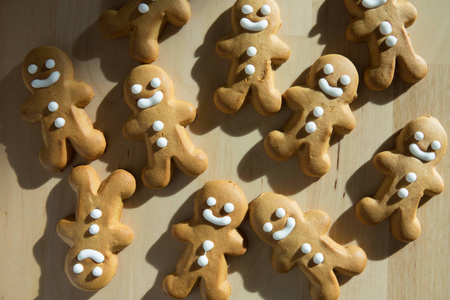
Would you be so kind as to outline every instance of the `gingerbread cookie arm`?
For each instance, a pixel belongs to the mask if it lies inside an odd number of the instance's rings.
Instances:
[[[137,114],[133,114],[127,121],[124,125],[122,129],[122,132],[125,137],[131,139],[136,140],[145,138],[145,133],[148,131],[149,127],[148,122],[148,118],[142,112]]]
[[[432,173],[432,177],[433,177],[429,182],[429,186],[426,187],[424,193],[429,196],[434,196],[442,193],[444,189],[445,186],[444,181],[440,175],[438,174],[436,170],[433,170]]]
[[[26,121],[31,122],[37,122],[41,120],[43,116],[44,107],[35,104],[40,103],[35,99],[34,94],[30,94],[25,100],[21,107],[21,109],[20,113],[23,119],[24,118]]]
[[[374,164],[376,168],[382,172],[387,175],[391,175],[394,174],[394,170],[396,169],[398,164],[397,159],[397,155],[390,151],[384,151],[374,156],[373,161]]]
[[[275,271],[280,274],[285,273],[292,269],[296,262],[289,256],[287,251],[280,246],[278,245],[274,247],[273,246],[273,250],[271,258],[272,266]]]
[[[401,17],[405,27],[406,28],[412,25],[418,17],[418,13],[416,8],[409,2],[405,1],[398,1],[396,5],[397,5],[400,12]]]
[[[280,39],[276,35],[272,35],[274,36],[271,36],[272,42],[271,52],[272,56],[271,58],[272,62],[276,65],[280,65],[284,63],[289,59],[290,55],[290,50],[289,46]]]
[[[178,240],[185,243],[192,243],[192,241],[193,231],[188,222],[182,222],[184,223],[179,223],[172,226],[172,235]]]
[[[308,88],[297,86],[295,86],[290,88],[283,94],[283,98],[290,109],[294,111],[303,110],[305,106],[304,104],[307,100],[311,93],[311,90]]]
[[[171,3],[169,8],[166,12],[166,14],[168,22],[176,26],[182,26],[186,24],[189,20],[191,16],[191,9],[188,0],[177,0],[175,1],[170,1],[173,3]]]
[[[194,106],[190,103],[185,101],[179,100],[174,100],[173,99],[174,103],[172,106],[174,108],[177,120],[178,120],[180,125],[185,127],[189,125],[195,120],[196,116],[196,110]]]
[[[327,232],[330,227],[331,221],[328,214],[323,211],[317,210],[313,210],[315,211],[310,211],[305,213],[304,215],[305,223],[310,227],[315,229],[319,235],[321,235]]]
[[[364,13],[359,6],[355,0],[344,0],[344,4],[346,8],[352,16],[354,16],[358,18],[362,18],[364,15]]]
[[[111,235],[115,237],[114,238],[111,243],[111,251],[115,254],[119,253],[129,245],[130,245],[133,240],[134,235],[132,230],[127,226],[123,224],[117,223],[114,227],[110,229],[111,231]]]
[[[360,42],[364,41],[367,37],[369,35],[375,31],[378,26],[378,24],[376,24],[374,19],[360,19],[352,18],[351,22],[348,26],[346,30],[346,38],[353,42]]]
[[[339,114],[336,122],[333,127],[333,131],[340,135],[344,135],[348,134],[355,128],[356,124],[356,122],[353,114],[349,106],[347,105],[343,105]]]
[[[57,225],[57,233],[60,238],[71,248],[73,247],[74,243],[73,227],[75,224],[75,220],[73,216],[68,218],[60,220]]]
[[[242,235],[236,230],[230,232],[228,241],[224,250],[224,253],[231,256],[240,256],[246,253],[247,249],[245,245],[245,241]]]
[[[92,88],[90,86],[83,82],[75,82],[75,80],[71,86],[71,88],[72,94],[74,98],[74,105],[79,108],[83,108],[89,104],[95,95]]]
[[[240,44],[239,43],[238,39],[237,39],[235,34],[231,34],[221,39],[216,43],[215,48],[216,53],[221,57],[228,59],[237,59],[239,55],[236,50],[236,45]]]
[[[137,6],[140,1],[138,0],[133,0],[135,1],[130,1],[118,11],[114,10],[108,10],[102,13],[99,19],[98,25],[100,30],[103,35],[109,39],[116,39],[128,35],[135,25],[131,22],[129,22],[129,17],[131,13]]]

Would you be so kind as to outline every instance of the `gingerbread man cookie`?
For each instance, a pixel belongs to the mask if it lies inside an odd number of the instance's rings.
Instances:
[[[280,65],[287,61],[290,55],[290,48],[275,35],[281,26],[280,9],[274,0],[237,0],[232,9],[232,24],[233,32],[219,41],[216,45],[216,51],[218,55],[232,61],[226,85],[218,89],[214,96],[216,107],[226,113],[235,113],[240,109],[248,95],[257,112],[263,115],[268,115],[278,112],[281,108],[282,100],[280,92],[275,87],[275,78],[272,64]]]
[[[191,10],[188,0],[129,0],[127,4],[118,11],[113,10],[109,10],[105,12],[100,16],[99,23],[100,30],[105,37],[109,39],[115,39],[130,35],[130,39],[129,52],[131,57],[137,61],[144,63],[152,63],[157,59],[159,50],[158,38],[166,23],[168,22],[176,26],[182,26],[186,24],[190,18],[191,14]]]
[[[299,267],[309,280],[311,284],[310,292],[312,299],[338,299],[340,291],[335,272],[349,276],[360,274],[365,268],[367,261],[366,253],[358,246],[349,246],[345,247],[338,244],[326,234],[330,226],[329,216],[324,211],[311,211],[303,214],[296,201],[279,194],[269,193],[264,193],[250,203],[249,214],[251,227],[257,236],[264,242],[272,247],[272,266],[278,273],[285,273],[295,266]]]
[[[63,51],[58,48],[50,46],[41,46],[30,51],[25,58],[22,65],[22,73],[25,84],[32,94],[26,98],[21,108],[21,116],[29,122],[40,122],[44,145],[39,156],[41,164],[50,171],[58,171],[64,169],[70,162],[72,155],[72,148],[83,157],[90,160],[96,159],[104,153],[106,146],[106,141],[102,132],[94,129],[91,121],[83,109],[91,101],[94,96],[92,89],[85,83],[75,81],[73,67],[71,60]]]
[[[387,176],[373,198],[367,197],[358,202],[356,206],[356,213],[361,222],[368,225],[378,224],[390,216],[391,222],[391,230],[394,237],[403,242],[409,242],[418,238],[421,232],[420,224],[416,214],[420,200],[425,195],[431,197],[443,192],[444,186],[444,181],[438,173],[435,168],[445,154],[447,145],[447,134],[438,120],[429,116],[422,116],[408,123],[402,130],[396,141],[396,149],[382,152],[376,155],[373,160],[375,167]]]
[[[427,72],[427,65],[423,58],[417,55],[414,51],[406,28],[412,25],[417,18],[417,10],[409,1],[395,0],[344,0],[346,7],[352,16],[352,20],[346,31],[347,39],[353,42],[359,42],[366,41],[371,59],[371,67],[365,72],[364,77],[365,84],[372,90],[380,91],[389,87],[393,79],[395,68],[400,77],[407,82],[412,84],[417,82],[426,76]]]
[[[116,170],[102,183],[92,167],[88,166],[78,166],[73,169],[69,179],[71,187],[78,195],[77,207],[74,216],[63,219],[57,224],[57,232],[60,237],[70,248],[66,256],[64,269],[71,283],[78,288],[84,290],[98,290],[106,286],[115,275],[118,264],[117,254],[130,244],[133,239],[133,233],[128,226],[119,223],[123,207],[123,200],[132,196],[136,187],[135,179],[131,174],[123,170]]]
[[[287,104],[294,112],[281,131],[271,131],[264,140],[264,147],[269,156],[278,161],[287,160],[297,153],[300,167],[305,174],[312,177],[320,177],[327,173],[330,167],[330,158],[328,154],[330,136],[333,132],[342,135],[350,133],[355,128],[355,120],[349,105],[357,97],[358,77],[357,70],[350,60],[340,55],[325,55],[318,59],[311,68],[307,78],[306,86],[295,86],[288,89],[283,96]]]
[[[248,209],[248,205],[245,196],[240,188],[231,181],[217,180],[208,182],[195,196],[194,217],[188,221],[174,225],[172,229],[173,236],[183,242],[189,244],[180,258],[178,262],[176,271],[170,275],[166,276],[163,282],[163,290],[169,296],[180,299],[187,297],[196,283],[200,280],[200,292],[203,299],[228,299],[231,293],[231,288],[227,280],[228,266],[224,255],[241,256],[246,252],[246,246],[244,242],[244,238],[236,229],[243,221]]]
[[[203,150],[196,148],[192,142],[185,128],[194,121],[196,114],[195,108],[190,103],[174,99],[174,90],[173,83],[166,73],[160,68],[152,65],[141,65],[132,70],[125,81],[124,86],[125,101],[134,113],[123,127],[123,133],[127,138],[136,139],[145,139],[148,155],[148,164],[142,171],[142,180],[147,187],[156,189],[166,187],[169,183],[172,172],[172,161],[184,173],[189,176],[196,177],[206,170],[208,163],[207,157]]]

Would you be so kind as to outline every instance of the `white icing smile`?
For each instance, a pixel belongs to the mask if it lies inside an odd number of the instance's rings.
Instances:
[[[154,106],[160,103],[163,99],[163,94],[161,91],[157,91],[154,95],[149,98],[140,98],[137,102],[138,107],[144,109]]]
[[[60,72],[58,71],[53,71],[48,78],[44,79],[35,79],[31,82],[31,86],[34,88],[46,88],[51,86],[57,82],[60,78]]]
[[[409,149],[412,154],[416,157],[424,161],[430,161],[434,160],[436,156],[434,152],[425,152],[421,150],[417,144],[413,143],[409,145]]]
[[[366,8],[375,8],[380,6],[386,3],[388,1],[386,0],[362,0],[362,5]]]
[[[85,260],[83,259],[89,258],[96,262],[97,263],[102,263],[104,260],[105,259],[103,254],[95,250],[89,249],[85,249],[81,251],[80,251],[78,255],[77,256],[77,260],[80,261]]]
[[[287,237],[292,231],[295,227],[296,223],[295,219],[291,217],[289,217],[284,228],[282,230],[274,232],[273,237],[274,240],[281,240]]]
[[[331,87],[328,82],[325,78],[321,78],[318,83],[322,91],[326,94],[332,97],[336,98],[342,96],[343,92],[342,88],[336,87]]]
[[[268,21],[266,20],[262,20],[257,22],[253,22],[249,20],[250,19],[243,17],[240,21],[240,25],[244,28],[250,31],[258,32],[266,29],[268,25]]]
[[[231,222],[231,217],[227,216],[223,217],[218,217],[214,216],[214,215],[210,209],[205,209],[203,212],[203,217],[209,222],[219,226],[226,226],[230,224]],[[225,212],[230,213],[234,211],[234,205],[231,203],[226,203],[223,208]],[[206,202],[207,202],[208,206],[212,207],[212,206],[216,205],[217,201],[214,197],[209,197]]]

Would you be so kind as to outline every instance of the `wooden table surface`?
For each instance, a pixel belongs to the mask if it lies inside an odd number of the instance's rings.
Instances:
[[[193,194],[209,180],[220,179],[233,180],[242,188],[249,202],[261,193],[272,191],[285,194],[296,200],[304,211],[318,209],[326,211],[332,219],[330,236],[341,244],[357,244],[365,250],[369,260],[364,273],[351,279],[340,277],[342,299],[447,299],[449,288],[449,188],[420,207],[418,214],[423,232],[417,241],[406,244],[397,241],[390,235],[389,220],[371,228],[362,224],[355,217],[354,206],[358,200],[375,192],[384,177],[370,162],[375,153],[393,148],[396,134],[409,120],[428,114],[437,117],[449,132],[450,126],[449,83],[450,51],[450,1],[411,1],[419,11],[419,18],[409,30],[416,52],[428,61],[429,75],[413,87],[397,77],[385,92],[372,92],[360,83],[357,99],[352,105],[357,124],[355,130],[343,139],[333,136],[330,149],[331,169],[321,180],[308,178],[299,171],[296,158],[280,163],[268,158],[262,146],[262,139],[271,130],[280,128],[291,113],[285,105],[280,113],[271,117],[260,117],[249,104],[235,115],[224,115],[213,105],[213,93],[226,79],[229,62],[215,55],[214,46],[216,41],[230,32],[230,9],[234,0],[191,0],[192,18],[181,30],[169,24],[161,36],[160,55],[155,64],[165,69],[174,81],[176,97],[190,102],[198,108],[196,121],[188,128],[194,143],[206,151],[210,163],[207,171],[195,180],[177,171],[168,187],[159,191],[148,190],[139,180],[140,170],[146,162],[146,151],[143,141],[129,141],[122,136],[121,127],[131,114],[123,99],[122,88],[124,78],[136,64],[128,55],[128,39],[107,40],[100,34],[96,22],[101,12],[110,8],[120,8],[126,0],[75,0],[24,1],[1,0],[0,5],[0,85],[3,107],[0,111],[0,190],[2,194],[0,216],[0,299],[165,299],[161,286],[162,279],[175,269],[176,262],[185,246],[170,235],[171,225],[189,219],[193,213]],[[20,107],[28,93],[21,78],[21,61],[32,48],[46,44],[59,46],[73,59],[76,79],[84,81],[94,89],[96,96],[86,110],[98,129],[105,133],[109,147],[103,157],[90,163],[103,179],[116,168],[128,170],[138,178],[137,193],[125,203],[122,222],[132,228],[135,234],[134,242],[120,254],[117,274],[107,287],[95,293],[79,291],[70,284],[63,270],[64,258],[68,248],[57,235],[55,230],[58,220],[74,213],[76,196],[68,184],[68,176],[73,166],[88,163],[78,155],[66,170],[57,174],[45,170],[37,159],[42,143],[39,125],[26,122],[19,115]],[[366,44],[349,43],[343,35],[350,17],[341,0],[278,0],[284,22],[278,35],[291,47],[291,58],[276,71],[277,88],[283,92],[294,83],[303,85],[308,67],[323,54],[338,53],[351,58],[361,75],[369,63]],[[242,228],[249,241],[249,250],[245,255],[229,259],[229,281],[232,287],[232,299],[309,299],[309,282],[296,267],[287,274],[275,274],[270,263],[270,248],[257,239],[246,221]],[[450,158],[448,153],[437,168],[447,184],[450,177]],[[187,299],[200,299],[199,291],[196,287]]]

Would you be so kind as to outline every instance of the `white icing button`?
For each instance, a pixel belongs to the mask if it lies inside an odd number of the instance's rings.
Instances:
[[[263,225],[263,230],[266,232],[271,232],[273,228],[273,227],[272,223],[268,222]]]
[[[302,253],[307,254],[311,252],[312,248],[310,244],[308,243],[304,243],[303,245],[302,243],[301,249]]]
[[[387,35],[392,33],[392,28],[391,24],[387,21],[383,21],[380,25],[380,31],[383,35]]]
[[[48,59],[45,64],[45,65],[48,69],[52,69],[54,68],[56,64],[54,60],[52,59]]]
[[[150,83],[153,88],[157,88],[160,87],[161,84],[161,80],[158,78],[153,78]]]
[[[412,183],[416,181],[417,179],[417,175],[415,173],[411,172],[407,174],[406,177],[406,181],[410,183]]]
[[[73,266],[73,271],[75,274],[79,274],[83,272],[84,268],[83,265],[82,265],[78,263]]]
[[[424,134],[421,132],[419,131],[414,134],[414,138],[418,141],[422,140],[424,138]]]
[[[441,143],[438,141],[436,140],[432,142],[431,147],[432,149],[436,151],[440,149],[441,147]]]
[[[199,265],[199,266],[203,267],[207,265],[208,263],[208,257],[207,259],[206,255],[203,255],[199,257],[197,261]]]
[[[386,45],[390,47],[394,47],[397,43],[398,39],[396,37],[392,36],[388,36],[386,39]]]
[[[243,14],[249,14],[253,12],[253,10],[252,6],[248,5],[244,5],[241,10]]]
[[[140,13],[144,14],[148,12],[149,10],[149,6],[147,4],[143,3],[141,3],[140,5],[139,3],[138,9]]]
[[[319,264],[323,263],[324,259],[324,258],[323,254],[319,252],[320,253],[315,254],[313,258],[314,263]]]
[[[134,84],[131,88],[131,92],[136,95],[140,93],[141,92],[143,88],[142,85],[138,84]]]
[[[231,203],[226,203],[224,206],[224,208],[225,212],[230,213],[234,211],[234,205]]]
[[[35,64],[31,64],[30,66],[29,64],[28,71],[30,74],[35,74],[37,72],[38,68]]]
[[[305,126],[305,130],[307,133],[311,133],[315,132],[317,128],[315,123],[313,122],[308,122]]]
[[[346,86],[350,84],[351,83],[351,79],[350,76],[346,75],[342,75],[344,76],[341,76],[340,81],[342,85]]]
[[[162,130],[163,130],[164,126],[164,123],[161,121],[155,121],[152,126],[152,127],[154,131],[158,132]]]
[[[271,7],[268,5],[266,4],[262,6],[261,9],[261,13],[266,16],[266,15],[270,14],[271,10]]]
[[[203,249],[207,252],[214,248],[214,243],[212,241],[208,240],[206,240],[203,244]]]
[[[97,224],[94,224],[90,226],[89,229],[89,233],[93,235],[97,234],[98,233],[100,228],[99,227]]]
[[[329,75],[333,73],[334,72],[334,68],[332,64],[326,64],[324,67],[324,73],[327,75]]]
[[[216,203],[216,199],[212,197],[210,197],[207,199],[207,203],[210,207],[215,205]]]
[[[95,209],[90,212],[90,217],[94,219],[99,219],[102,215],[102,213],[100,209]]]
[[[257,49],[254,47],[252,46],[248,48],[246,53],[247,53],[248,56],[251,57],[255,56],[257,53]]]
[[[65,119],[64,119],[60,117],[58,117],[54,122],[55,127],[60,128],[62,128],[65,124]]]
[[[168,140],[166,138],[162,137],[160,138],[158,138],[157,143],[158,147],[163,148],[167,146],[168,144]]]
[[[57,102],[53,101],[48,104],[48,109],[50,112],[54,112],[58,110],[59,106]]]
[[[247,75],[251,75],[255,73],[255,67],[252,65],[250,64],[245,67],[245,72]]]
[[[402,199],[406,198],[409,194],[408,190],[405,188],[401,188],[398,192],[398,196]]]
[[[92,272],[93,275],[97,277],[101,276],[103,272],[102,268],[100,267],[95,267]]]
[[[286,211],[282,208],[278,208],[276,211],[276,215],[278,218],[282,218],[286,215]]]
[[[319,107],[314,108],[313,113],[314,116],[318,118],[319,117],[321,117],[324,113],[324,111],[322,107],[318,106]]]

